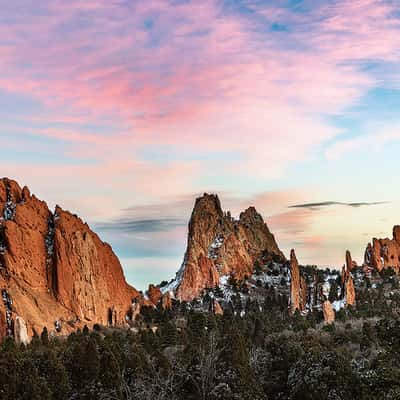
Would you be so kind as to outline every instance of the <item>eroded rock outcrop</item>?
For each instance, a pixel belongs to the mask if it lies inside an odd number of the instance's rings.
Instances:
[[[290,274],[291,278],[290,285],[290,305],[291,311],[293,314],[296,310],[300,310],[301,301],[300,278],[300,271],[297,259],[295,253],[294,249],[292,249],[290,255]]]
[[[220,304],[217,300],[214,299],[212,302],[212,309],[211,311],[216,315],[220,315],[221,317],[224,313],[222,308]]]
[[[322,304],[322,307],[323,315],[325,323],[330,324],[334,322],[335,320],[335,312],[330,301],[329,300],[325,300]]]
[[[308,289],[305,281],[300,272],[300,268],[296,257],[294,249],[292,249],[290,255],[290,278],[291,276],[290,285],[290,308],[293,314],[296,310],[300,311],[304,311],[306,305],[308,294]]]
[[[30,337],[29,337],[26,324],[22,317],[18,316],[16,316],[15,321],[15,326],[14,330],[15,330],[14,334],[15,342],[18,344],[22,344],[27,345],[30,341]]]
[[[355,292],[354,281],[351,275],[350,274],[346,282],[345,283],[345,293],[346,305],[349,305],[354,306],[356,303],[356,296]]]
[[[167,309],[171,309],[172,307],[172,299],[169,293],[167,292],[168,293],[164,293],[161,298],[161,306],[164,310]]]
[[[372,243],[368,243],[365,253],[364,260],[365,265],[369,266],[376,269],[380,271],[385,268],[393,268],[398,274],[400,271],[400,226],[394,226],[393,231],[393,238],[391,239],[388,238],[382,239],[373,238]]]
[[[354,281],[350,271],[357,265],[353,261],[349,250],[346,253],[346,263],[343,267],[342,274],[342,289],[344,294],[344,298],[346,302],[346,305],[354,306],[356,302],[356,297],[355,292]]]
[[[171,296],[169,292],[167,292],[163,294],[160,288],[160,287],[150,284],[148,289],[146,293],[149,300],[153,306],[157,306],[160,305],[164,309],[170,309],[172,306],[172,300]]]
[[[35,332],[40,333],[45,326],[50,330],[57,326],[57,332],[66,333],[85,324],[93,324],[124,323],[133,300],[139,296],[138,292],[126,283],[120,263],[109,245],[102,242],[99,238],[81,219],[57,206],[53,214],[44,202],[31,195],[27,188],[21,189],[15,181],[3,177],[0,181],[0,211],[3,217],[0,221],[0,288],[4,293],[3,302],[0,306],[0,318],[11,318],[12,327],[7,326],[11,322],[0,322],[0,336],[13,334],[20,342],[25,342],[25,329],[29,338]],[[10,299],[13,304],[8,306],[4,296]]]
[[[269,230],[260,214],[252,207],[241,213],[238,220],[233,219],[229,213],[223,213],[219,199],[216,195],[205,194],[197,199],[190,219],[187,248],[182,266],[170,288],[174,289],[177,299],[188,301],[198,296],[204,289],[218,285],[220,277],[224,275],[232,275],[239,281],[252,274],[256,262],[265,263],[272,260],[284,261],[285,257],[278,247],[274,237]]]
[[[156,286],[152,284],[150,284],[148,289],[147,291],[147,295],[150,301],[155,305],[157,305],[160,301],[162,297],[162,293],[159,287]]]

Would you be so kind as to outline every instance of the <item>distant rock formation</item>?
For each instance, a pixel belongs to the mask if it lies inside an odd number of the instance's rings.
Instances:
[[[400,226],[396,225],[393,229],[393,238],[391,239],[388,238],[382,239],[373,238],[372,243],[368,243],[365,253],[364,260],[365,265],[369,266],[376,269],[380,271],[385,268],[393,268],[398,274],[400,271]]]
[[[241,213],[238,220],[233,219],[229,213],[223,213],[218,196],[206,194],[196,200],[189,224],[187,248],[182,266],[173,282],[162,290],[173,290],[177,299],[189,301],[199,296],[204,289],[214,287],[219,284],[220,277],[226,275],[233,276],[236,280],[241,281],[253,273],[256,263],[264,264],[273,260],[283,262],[285,258],[260,214],[252,207]]]
[[[220,304],[217,300],[213,299],[211,303],[211,310],[210,310],[213,314],[218,315],[223,315],[223,310]]]
[[[147,295],[150,301],[155,305],[157,305],[160,301],[162,297],[162,293],[159,287],[156,286],[152,284],[150,284],[148,289],[147,291]]]
[[[164,310],[168,309],[167,310],[172,308],[172,299],[170,295],[170,293],[166,292],[168,293],[164,293],[161,298],[161,306]]]
[[[294,249],[292,249],[290,255],[290,274],[291,278],[290,285],[290,307],[292,314],[297,310],[302,312],[305,308],[305,304],[307,297],[307,287],[304,279],[301,275],[299,265],[295,253]]]
[[[346,305],[350,305],[354,306],[356,302],[355,288],[353,278],[351,274],[352,269],[356,267],[356,263],[352,259],[350,251],[346,251],[346,264],[343,266],[341,279],[342,283],[342,291],[344,294],[344,298],[346,302]]]
[[[0,267],[0,288],[3,300],[0,304],[0,338],[10,334],[23,344],[35,332],[39,334],[45,326],[55,333],[67,333],[86,324],[124,324],[132,306],[132,300],[139,297],[139,293],[126,283],[120,263],[109,245],[102,242],[99,238],[80,218],[58,207],[53,214],[44,202],[36,198],[25,186],[22,190],[15,181],[3,177],[0,181]]]
[[[323,315],[325,323],[330,324],[334,322],[335,320],[335,312],[330,301],[329,300],[325,300],[322,304],[322,307]]]

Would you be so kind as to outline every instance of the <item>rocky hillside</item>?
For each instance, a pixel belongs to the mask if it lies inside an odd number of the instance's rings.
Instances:
[[[393,268],[398,274],[400,271],[400,226],[396,225],[393,229],[393,238],[391,239],[388,238],[382,239],[373,238],[372,243],[373,244],[369,243],[366,249],[365,254],[365,258],[364,262],[366,266],[367,265],[380,271],[385,268]]]
[[[0,339],[11,335],[18,342],[27,343],[35,332],[40,334],[45,326],[50,333],[63,335],[85,325],[133,325],[142,305],[171,309],[181,301],[189,302],[189,306],[219,314],[229,310],[236,314],[245,312],[250,306],[265,311],[276,306],[290,314],[307,315],[318,312],[328,322],[334,322],[337,313],[356,306],[359,298],[368,298],[370,287],[376,288],[393,283],[387,280],[400,269],[400,227],[394,226],[392,239],[374,239],[366,248],[364,264],[358,267],[347,251],[343,270],[320,270],[314,267],[300,265],[293,249],[287,261],[260,214],[252,206],[241,213],[238,219],[223,211],[218,196],[206,194],[196,200],[189,224],[187,248],[182,265],[175,278],[166,284],[150,285],[145,297],[126,283],[119,260],[109,245],[103,242],[81,219],[57,206],[53,213],[46,203],[36,198],[26,187],[22,188],[14,181],[3,177],[0,181],[0,311]],[[388,295],[388,301],[398,293],[392,290]]]
[[[7,335],[15,337],[18,342],[27,342],[34,332],[39,334],[45,326],[50,332],[67,333],[86,324],[122,324],[133,314],[132,304],[139,294],[136,290],[127,284],[119,261],[108,244],[102,242],[96,234],[79,217],[57,207],[54,212],[50,211],[46,203],[36,198],[26,187],[22,188],[14,181],[3,177],[0,181],[0,288],[3,297],[0,303],[0,339]]]
[[[222,276],[231,276],[240,281],[252,275],[257,265],[263,265],[271,261],[284,262],[285,258],[260,214],[252,207],[241,213],[239,219],[232,218],[229,212],[224,213],[217,195],[205,194],[196,200],[189,224],[187,247],[183,263],[175,279],[167,286],[161,289],[165,292],[172,291],[177,299],[188,301],[198,297],[205,288],[211,288],[217,286]]]

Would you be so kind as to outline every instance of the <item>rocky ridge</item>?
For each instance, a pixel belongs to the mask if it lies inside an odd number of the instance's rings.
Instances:
[[[196,200],[189,224],[187,248],[181,268],[178,272],[176,278],[167,286],[162,288],[163,292],[172,291],[177,299],[189,301],[199,296],[205,288],[211,288],[219,285],[222,276],[233,276],[236,280],[241,281],[252,274],[256,265],[265,263],[273,260],[283,262],[285,258],[260,214],[252,206],[241,213],[239,219],[232,218],[229,212],[223,213],[219,199],[216,195],[205,194]]]
[[[373,268],[375,268],[379,271],[389,268],[393,268],[398,274],[400,271],[400,225],[393,226],[393,239],[386,238],[382,239],[373,238],[372,243],[368,243],[365,253],[364,260],[364,264]]]
[[[45,325],[52,334],[65,334],[86,324],[121,325],[132,324],[144,305],[168,309],[173,307],[173,301],[187,301],[198,305],[205,310],[220,315],[228,308],[236,313],[246,312],[247,303],[255,301],[260,309],[267,310],[269,301],[292,312],[304,315],[316,311],[322,313],[327,324],[333,322],[337,312],[350,306],[356,306],[356,291],[373,272],[391,268],[398,273],[400,268],[400,226],[394,226],[392,239],[374,239],[367,247],[363,266],[359,267],[352,259],[350,252],[346,252],[345,262],[341,274],[337,270],[324,271],[299,265],[295,251],[291,250],[289,262],[284,256],[260,214],[252,206],[241,213],[238,219],[232,218],[229,212],[223,212],[218,196],[206,194],[197,199],[189,224],[188,241],[183,263],[175,278],[166,285],[150,285],[144,296],[126,283],[120,263],[109,245],[101,241],[80,218],[57,206],[54,212],[49,211],[46,203],[37,199],[25,186],[22,190],[15,181],[3,177],[0,181],[0,241],[0,286],[2,297],[0,304],[0,337],[13,336],[18,343],[27,343],[35,332],[39,334]]]
[[[59,207],[54,212],[50,211],[46,203],[32,195],[27,187],[22,188],[14,181],[3,177],[0,181],[0,259],[0,286],[3,300],[0,304],[0,338],[11,335],[19,342],[25,343],[35,332],[39,334],[45,326],[53,334],[67,333],[86,324],[125,324],[131,311],[133,299],[139,299],[139,292],[126,283],[121,266],[110,245],[103,243],[95,233],[78,217]]]

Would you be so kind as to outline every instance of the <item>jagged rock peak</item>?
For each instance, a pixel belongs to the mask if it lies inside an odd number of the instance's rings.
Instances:
[[[396,242],[400,244],[400,225],[395,225],[393,228],[393,238]]]
[[[350,251],[346,250],[346,263],[342,271],[342,288],[344,291],[344,297],[346,301],[346,305],[355,305],[356,299],[355,289],[354,284],[353,278],[351,273],[352,269],[356,268],[356,263],[352,259]]]
[[[348,249],[346,252],[346,269],[349,273],[351,271],[353,267],[353,263],[350,251]]]
[[[198,214],[205,213],[215,214],[222,217],[223,213],[220,202],[219,198],[216,194],[212,194],[204,193],[202,196],[196,199],[192,215],[192,217]]]
[[[48,208],[47,204],[32,195],[27,187],[21,189],[17,182],[4,177],[0,182],[0,211],[3,216],[0,220],[0,288],[3,294],[3,302],[0,301],[0,318],[6,318],[6,323],[0,320],[0,338],[12,334],[17,340],[25,341],[25,330],[30,337],[34,331],[39,332],[46,326],[52,332],[64,334],[83,324],[96,323],[107,324],[110,320],[110,309],[113,323],[125,323],[125,319],[132,305],[132,299],[137,298],[140,294],[126,283],[119,261],[108,244],[102,242],[98,236],[77,216],[58,207],[54,215]]]
[[[254,266],[256,262],[264,264],[271,260],[285,261],[285,257],[279,249],[274,237],[260,215],[253,206],[241,213],[238,220],[233,219],[229,212],[224,213],[217,195],[205,194],[196,200],[189,224],[187,248],[182,266],[174,282],[168,286],[176,291],[176,296],[182,300],[190,300],[199,296],[204,289],[218,285],[220,277],[224,275],[234,275],[237,280],[242,280],[254,273]]]
[[[245,212],[240,213],[239,220],[244,223],[258,222],[264,224],[264,221],[261,215],[259,214],[254,206],[251,206],[244,211]]]
[[[291,279],[290,284],[290,307],[292,314],[297,310],[301,311],[303,309],[301,287],[301,279],[300,270],[297,258],[293,248],[290,253],[290,275]]]
[[[393,268],[398,274],[400,271],[400,226],[397,225],[393,227],[393,239],[386,238],[382,239],[373,238],[372,243],[368,243],[365,253],[364,260],[364,264],[369,267],[374,268],[380,271],[385,268]]]

